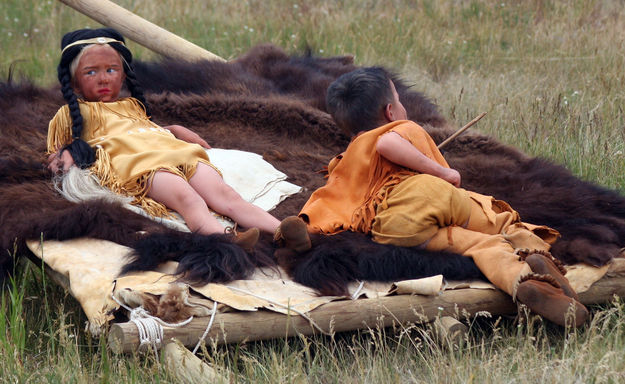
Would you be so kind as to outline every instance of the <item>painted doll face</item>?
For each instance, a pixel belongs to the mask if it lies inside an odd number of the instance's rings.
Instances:
[[[80,58],[76,69],[72,79],[75,91],[81,95],[87,101],[94,101],[111,102],[117,100],[125,79],[125,74],[120,56],[116,50],[108,45],[94,45],[87,48]]]

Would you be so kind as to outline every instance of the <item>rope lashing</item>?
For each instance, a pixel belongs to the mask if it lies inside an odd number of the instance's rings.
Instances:
[[[214,301],[213,309],[212,312],[211,317],[207,326],[202,336],[199,340],[192,352],[195,355],[202,342],[206,337],[209,331],[212,326],[215,316],[217,312],[217,303],[218,302]]]
[[[112,294],[111,296],[114,301],[129,312],[130,321],[135,324],[138,330],[140,344],[139,349],[145,345],[151,345],[156,353],[162,344],[164,336],[163,326],[174,328],[182,327],[188,324],[193,320],[193,316],[179,323],[175,323],[173,324],[165,322],[159,318],[151,315],[141,306],[134,308],[130,308],[122,303]]]

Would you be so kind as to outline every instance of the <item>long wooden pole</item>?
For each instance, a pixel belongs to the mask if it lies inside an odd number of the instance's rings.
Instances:
[[[106,26],[116,29],[126,37],[151,50],[166,57],[189,61],[210,60],[226,61],[224,59],[154,24],[108,0],[58,0]]]
[[[360,299],[352,301],[337,301],[328,303],[308,313],[309,318],[326,333],[381,327],[411,323],[416,324],[430,322],[441,316],[473,316],[478,312],[485,311],[495,315],[514,314],[517,309],[510,296],[498,290],[468,289],[447,290],[436,296],[406,295],[390,296],[373,299]],[[299,334],[310,335],[320,332],[308,320],[300,316],[291,316],[269,311],[262,310],[255,312],[218,313],[215,317],[214,322],[204,341],[208,344],[214,341],[219,344],[289,337]],[[608,302],[616,296],[625,297],[625,276],[607,276],[596,282],[585,292],[579,294],[580,301],[584,304],[592,304]],[[108,337],[108,344],[114,351],[128,353],[136,351],[140,345],[137,326],[132,322],[112,324]],[[198,318],[181,328],[164,328],[164,343],[172,339],[178,340],[184,345],[191,348],[195,346],[205,331],[210,318]]]
[[[411,323],[427,323],[440,316],[474,315],[477,311],[488,311],[494,314],[508,314],[516,312],[516,308],[509,296],[501,291],[477,289],[460,289],[445,291],[437,296],[404,295],[349,301],[330,302],[306,314],[326,333],[381,327]],[[208,345],[213,341],[219,344],[289,337],[299,334],[309,335],[321,332],[302,316],[290,316],[270,311],[262,310],[255,312],[218,313],[205,340]],[[128,353],[136,351],[139,346],[139,337],[136,325],[132,322],[112,324],[107,341],[113,351]],[[197,318],[182,328],[164,328],[164,341],[175,339],[192,349],[204,333],[210,318]]]

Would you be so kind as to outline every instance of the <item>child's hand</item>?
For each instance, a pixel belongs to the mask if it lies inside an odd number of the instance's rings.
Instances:
[[[178,139],[191,143],[199,144],[201,146],[209,150],[212,147],[196,133],[190,130],[185,127],[178,125],[172,125],[163,128],[169,129]]]
[[[441,177],[444,181],[445,180],[450,183],[456,187],[460,187],[461,185],[461,177],[460,173],[456,170],[451,168],[445,168],[445,172],[444,173]]]
[[[75,165],[74,160],[69,151],[65,150],[61,150],[60,153],[58,152],[51,154],[48,158],[48,169],[49,169],[56,174],[64,173],[68,171],[70,167]]]
[[[192,143],[198,144],[204,148],[209,149],[211,148],[211,146],[195,132],[188,130],[188,132],[184,134],[179,137],[178,138],[187,142]]]

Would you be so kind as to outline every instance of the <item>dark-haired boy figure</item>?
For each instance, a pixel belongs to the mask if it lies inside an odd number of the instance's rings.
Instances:
[[[460,188],[461,178],[458,171],[451,169],[431,138],[423,128],[409,120],[390,76],[383,68],[371,67],[356,70],[340,77],[330,85],[327,95],[327,108],[339,126],[353,137],[346,151],[330,161],[327,184],[314,192],[299,214],[307,223],[310,232],[330,234],[348,230],[370,234],[375,242],[409,247],[418,246],[431,251],[446,251],[472,257],[478,267],[492,283],[535,312],[563,327],[572,314],[575,327],[584,324],[589,312],[578,300],[577,295],[563,274],[565,269],[549,253],[550,246],[560,235],[551,228],[521,222],[519,215],[505,202]]]

